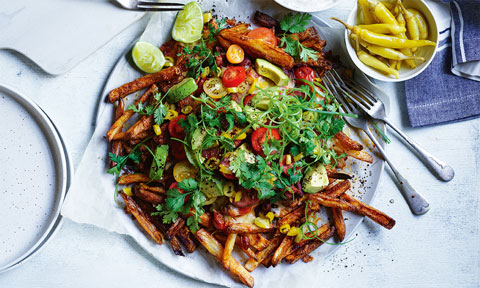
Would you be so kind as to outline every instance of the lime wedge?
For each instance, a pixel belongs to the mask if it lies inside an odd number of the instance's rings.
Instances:
[[[161,50],[157,47],[149,43],[138,41],[134,46],[132,50],[132,57],[134,62],[138,68],[147,73],[154,73],[160,71],[164,65],[166,61],[164,56]]]
[[[190,2],[185,5],[183,10],[178,12],[176,17],[172,31],[172,38],[177,41],[185,43],[191,43],[196,41],[200,39],[202,35],[203,27],[203,13],[201,8],[199,4],[195,2]]]

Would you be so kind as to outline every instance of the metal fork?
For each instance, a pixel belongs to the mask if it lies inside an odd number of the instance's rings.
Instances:
[[[361,110],[356,107],[345,99],[346,95],[348,92],[341,88],[336,78],[331,74],[326,74],[324,81],[325,86],[330,93],[332,95],[340,102],[341,108],[345,113],[352,114],[357,114],[357,118],[345,116],[343,117],[346,122],[352,126],[363,130],[369,137],[383,156],[383,157],[390,167],[397,179],[399,184],[399,187],[410,208],[414,214],[419,215],[424,214],[429,211],[430,205],[426,199],[414,189],[404,177],[400,173],[388,157],[377,139],[369,129],[367,115]]]
[[[412,139],[404,133],[386,117],[385,107],[382,101],[364,86],[357,82],[348,78],[342,79],[335,70],[334,72],[329,72],[329,77],[335,77],[338,81],[342,88],[348,92],[346,96],[356,104],[373,119],[380,120],[386,123],[404,139],[418,154],[423,163],[440,179],[444,181],[449,181],[453,179],[455,174],[453,168],[446,163],[440,160],[422,148]]]
[[[185,4],[181,3],[171,3],[152,1],[130,0],[114,0],[118,3],[124,8],[129,10],[140,11],[175,11],[182,10]]]

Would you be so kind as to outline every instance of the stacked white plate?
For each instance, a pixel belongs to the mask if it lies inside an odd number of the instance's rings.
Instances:
[[[18,266],[39,251],[52,236],[61,224],[60,209],[70,182],[73,170],[63,141],[57,129],[45,113],[32,101],[7,87],[0,85],[0,221],[2,229],[0,236],[0,273]]]

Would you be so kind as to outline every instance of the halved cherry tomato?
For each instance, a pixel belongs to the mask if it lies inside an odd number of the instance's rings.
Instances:
[[[249,94],[251,95],[248,95],[244,98],[243,103],[244,106],[247,106],[251,101],[253,97],[253,94]]]
[[[242,83],[245,80],[246,76],[246,71],[244,67],[238,66],[231,66],[226,69],[223,74],[222,78],[222,82],[225,87],[235,87]]]
[[[288,169],[291,169],[293,167],[293,163],[291,163],[287,165],[286,162],[287,155],[283,155],[282,160],[280,163],[280,167],[282,168],[283,172],[284,173],[288,175]]]
[[[257,129],[252,133],[251,138],[252,147],[258,155],[259,154],[263,156],[264,155],[262,147],[265,142],[266,142],[267,138],[267,130],[269,130],[268,140],[269,139],[281,140],[281,136],[278,130],[276,129],[268,129],[264,127],[261,127]]]
[[[295,69],[295,76],[297,79],[301,79],[313,82],[315,78],[315,73],[313,69],[307,66],[302,66]],[[302,82],[299,83],[307,84],[308,83]]]
[[[231,63],[233,64],[237,64],[242,63],[242,62],[244,59],[244,50],[239,46],[235,44],[231,44],[233,45],[230,45],[226,53],[227,60]]]
[[[169,147],[171,148],[173,157],[178,160],[183,160],[187,159],[186,153],[185,151],[184,144],[179,142],[178,143],[174,143]]]
[[[185,137],[185,133],[184,128],[180,125],[179,120],[183,119],[183,120],[187,119],[185,115],[179,115],[179,116],[173,119],[169,122],[168,129],[171,137],[175,138],[182,139]]]
[[[277,40],[273,31],[267,28],[263,27],[259,27],[259,28],[254,29],[247,34],[247,36],[253,39],[259,39],[266,43],[271,44],[269,45],[276,46],[277,44]]]

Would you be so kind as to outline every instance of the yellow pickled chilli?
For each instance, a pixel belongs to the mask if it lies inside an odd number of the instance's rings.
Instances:
[[[405,20],[402,13],[398,13],[397,17],[397,21],[401,26],[405,26]],[[405,63],[412,69],[418,66],[415,61],[416,60],[405,60]],[[413,54],[411,50],[406,48],[404,48],[399,50],[406,56],[412,56]],[[398,36],[398,37],[403,39],[407,39],[406,34],[404,33],[400,33]]]
[[[288,233],[290,229],[290,225],[288,224],[285,224],[281,225],[279,229],[280,233],[285,234],[287,234]]]
[[[406,32],[406,28],[399,25],[381,23],[379,24],[358,25],[358,27],[374,32],[384,34],[397,34],[401,33]]]
[[[375,23],[375,20],[369,8],[369,6],[367,2],[367,0],[358,0],[358,3],[362,12],[363,18],[363,22],[366,24],[371,24]]]
[[[360,39],[366,42],[377,45],[385,47],[394,48],[411,48],[423,46],[435,46],[434,42],[427,40],[413,40],[403,39],[398,37],[381,34],[366,30],[361,28],[357,26],[352,26],[348,24],[343,21],[336,18],[331,18],[338,21],[345,25],[349,30],[358,35]]]
[[[417,10],[408,8],[407,10],[414,14],[417,21],[418,26],[420,34],[420,39],[427,39],[428,37],[428,26],[426,21],[422,14]]]
[[[405,60],[412,59],[421,61],[425,61],[426,60],[422,57],[411,56],[407,56],[399,51],[398,51],[394,49],[375,45],[362,41],[360,41],[360,44],[373,54],[381,56],[388,59],[395,60]]]
[[[131,197],[133,196],[132,189],[131,187],[126,187],[122,189],[123,193],[124,193],[128,196]]]
[[[397,25],[398,25],[397,21],[395,17],[390,11],[383,3],[376,0],[367,0],[370,10],[373,11],[374,16],[380,24],[381,23]]]
[[[398,1],[398,5],[401,9],[403,15],[406,21],[407,31],[410,40],[419,40],[420,38],[420,33],[417,20],[414,14],[407,10],[403,5],[400,0]],[[412,47],[412,51],[414,52],[416,51],[416,47]]]
[[[158,124],[154,124],[156,125],[153,125],[154,133],[158,136],[159,134],[160,136],[162,132],[160,126]]]
[[[360,61],[366,65],[372,67],[388,74],[394,75],[397,78],[399,78],[399,74],[398,71],[390,67],[378,59],[364,51],[359,51],[358,50],[357,55]]]
[[[171,120],[177,117],[178,116],[178,112],[172,109],[169,109],[166,116],[165,117],[166,120]]]

